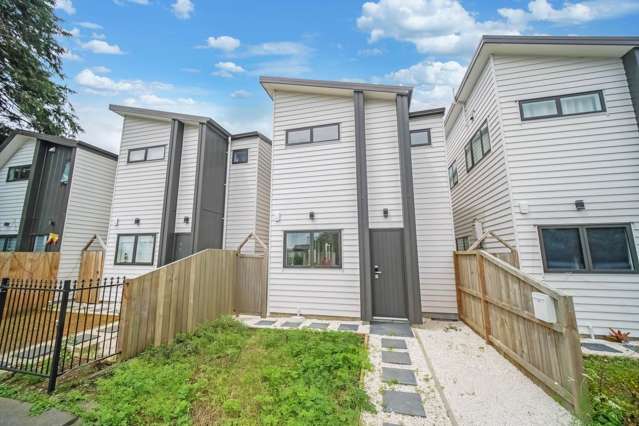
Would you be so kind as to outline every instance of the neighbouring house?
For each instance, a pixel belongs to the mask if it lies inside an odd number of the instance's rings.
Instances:
[[[517,248],[522,270],[573,296],[580,333],[607,334],[609,327],[630,331],[635,338],[639,333],[639,267],[637,261],[637,246],[639,239],[639,37],[554,37],[484,36],[472,59],[445,120],[446,143],[457,249],[465,249],[484,232],[491,231]],[[499,251],[499,245],[487,240],[484,247],[490,251]]]
[[[213,120],[206,117],[115,105],[111,105],[110,110],[124,117],[119,161],[117,168],[104,268],[104,276],[137,276],[206,248],[235,248],[251,232],[268,241],[268,221],[270,158],[270,139],[257,132],[233,135]],[[242,251],[254,252],[256,248],[251,244]]]
[[[298,314],[316,316],[358,318],[364,320],[392,318],[421,323],[423,314],[447,318],[457,316],[453,265],[454,235],[446,168],[442,109],[408,113],[412,91],[410,87],[270,77],[261,77],[260,82],[273,101],[273,140],[268,292],[268,311],[272,314]]]
[[[117,155],[81,141],[20,130],[12,132],[0,147],[0,251],[37,251],[60,252],[60,262],[58,268],[58,279],[78,279],[82,251],[95,235],[105,240],[107,234],[117,159]]]

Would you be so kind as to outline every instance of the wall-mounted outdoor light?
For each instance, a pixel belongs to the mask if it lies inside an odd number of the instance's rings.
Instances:
[[[389,212],[388,208],[383,208],[383,216],[384,218],[388,218]]]
[[[314,220],[315,216],[315,213],[312,211],[310,211],[309,214],[309,218],[310,220]]]
[[[140,218],[135,218],[134,220],[134,224],[136,225],[140,225]]]
[[[5,222],[4,221],[3,226],[8,227],[10,226],[10,222]]]
[[[586,209],[585,204],[583,200],[575,200],[575,207],[577,211],[581,211]]]
[[[191,219],[187,216],[186,215],[183,219],[183,220],[185,224],[189,224],[190,220]]]

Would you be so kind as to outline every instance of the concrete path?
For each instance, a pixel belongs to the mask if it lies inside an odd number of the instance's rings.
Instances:
[[[22,426],[26,425],[33,426],[60,426],[75,425],[79,424],[78,418],[71,414],[54,409],[48,410],[38,416],[30,416],[29,412],[31,404],[10,399],[0,398],[0,426]]]

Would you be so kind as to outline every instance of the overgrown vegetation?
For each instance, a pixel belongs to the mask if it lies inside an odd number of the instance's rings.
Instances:
[[[0,383],[0,395],[34,402],[34,410],[42,410],[53,406],[79,414],[87,424],[159,424],[290,425],[313,424],[334,425],[357,424],[361,411],[372,407],[359,381],[362,369],[369,368],[368,356],[361,336],[349,333],[290,330],[250,329],[231,319],[225,318],[199,329],[196,333],[179,337],[173,345],[152,349],[138,357],[115,367],[109,375],[99,379],[62,383],[56,393],[49,397],[35,380],[17,376]]]
[[[587,356],[584,359],[586,377],[587,375],[590,394],[591,414],[592,423],[598,425],[639,425],[639,360],[621,357]]]

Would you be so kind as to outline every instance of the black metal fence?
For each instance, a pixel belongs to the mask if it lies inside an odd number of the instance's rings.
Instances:
[[[48,391],[53,392],[58,377],[81,366],[110,358],[117,355],[117,342],[121,294],[125,278],[115,278],[84,281],[9,280],[4,278],[0,287],[0,370],[24,373],[48,378]]]

